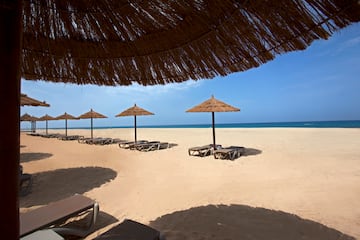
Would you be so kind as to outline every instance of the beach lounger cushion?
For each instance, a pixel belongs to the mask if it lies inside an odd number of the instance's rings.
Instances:
[[[54,202],[42,207],[20,214],[20,236],[24,236],[32,233],[36,231],[41,229],[45,229],[51,227],[52,230],[60,234],[73,235],[83,237],[89,234],[97,218],[99,207],[97,203],[91,199],[79,194],[76,194],[72,196],[65,199]],[[68,219],[89,210],[92,209],[92,217],[91,221],[86,229],[59,228],[52,227],[55,224],[63,223],[63,222]]]
[[[95,240],[160,240],[160,232],[148,226],[132,220],[126,219],[121,223],[112,228],[111,229],[95,238]]]

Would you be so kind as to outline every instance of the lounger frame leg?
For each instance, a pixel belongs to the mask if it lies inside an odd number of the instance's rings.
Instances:
[[[95,203],[93,207],[92,212],[91,220],[88,225],[85,229],[80,229],[63,227],[59,227],[51,228],[52,230],[61,235],[69,235],[73,236],[84,237],[90,234],[93,229],[97,219],[99,211],[99,204],[97,203]]]

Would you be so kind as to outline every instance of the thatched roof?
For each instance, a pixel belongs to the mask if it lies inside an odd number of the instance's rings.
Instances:
[[[72,119],[72,120],[76,120],[80,119],[72,115],[65,112],[65,113],[56,117],[56,120],[60,120],[63,119],[67,120]]]
[[[93,109],[90,110],[90,111],[83,114],[78,117],[80,119],[84,119],[99,118],[107,118],[106,116],[97,112],[93,111]]]
[[[23,32],[21,77],[34,80],[41,79],[58,82],[70,82],[80,84],[115,85],[128,85],[134,82],[144,85],[161,84],[196,79],[211,78],[256,67],[273,59],[276,55],[292,51],[304,49],[317,39],[326,39],[335,31],[360,20],[360,6],[357,0],[279,0],[275,1],[253,0],[193,0],[171,1],[155,0],[151,1],[99,0],[57,1],[23,0]]]
[[[57,118],[51,116],[47,114],[39,118],[40,121],[57,120]]]
[[[212,96],[211,98],[201,103],[186,111],[187,112],[231,112],[240,111],[240,109],[232,106],[221,101],[217,99]]]
[[[38,121],[39,119],[39,118],[32,116],[26,113],[24,114],[20,117],[20,121]]]
[[[30,97],[25,94],[21,94],[20,99],[20,105],[23,106],[41,106],[48,107],[51,106],[44,101],[42,102],[36,99]]]
[[[116,115],[116,117],[131,116],[148,115],[154,115],[154,114],[144,109],[139,107],[136,104],[132,107],[131,107]]]

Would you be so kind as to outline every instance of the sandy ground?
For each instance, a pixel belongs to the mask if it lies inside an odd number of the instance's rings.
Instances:
[[[132,219],[156,228],[168,239],[328,239],[360,239],[360,129],[320,129],[302,128],[216,129],[217,143],[223,146],[236,145],[246,147],[246,155],[232,161],[215,159],[211,156],[205,157],[188,156],[188,147],[206,145],[212,142],[212,129],[138,129],[138,139],[155,140],[169,142],[176,145],[168,149],[146,152],[122,149],[115,145],[98,146],[32,136],[21,133],[21,163],[24,168],[24,172],[33,174],[34,180],[32,191],[29,195],[20,198],[21,212],[79,193],[89,197],[99,202],[101,211],[96,230],[85,239],[91,239],[112,227],[126,218]],[[114,137],[129,140],[133,139],[133,129],[94,130],[94,137]],[[69,129],[68,135],[77,134],[89,136],[91,131]],[[60,129],[51,131],[63,133]]]

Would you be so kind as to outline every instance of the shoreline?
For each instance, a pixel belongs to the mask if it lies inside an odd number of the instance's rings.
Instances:
[[[21,133],[21,157],[25,172],[33,174],[37,177],[33,191],[29,196],[20,199],[21,211],[26,211],[34,207],[77,191],[98,201],[102,211],[120,221],[126,217],[143,223],[156,225],[162,217],[181,210],[190,215],[193,208],[202,207],[212,212],[208,206],[236,206],[233,211],[240,211],[239,206],[247,206],[267,209],[275,212],[279,211],[321,224],[356,238],[360,238],[360,204],[358,200],[360,193],[360,138],[359,129],[345,128],[216,128],[216,141],[224,146],[239,145],[252,150],[249,155],[240,157],[234,161],[216,160],[210,156],[205,158],[188,156],[187,148],[212,143],[212,132],[209,128],[189,129],[185,128],[173,129],[138,128],[138,139],[166,141],[176,144],[173,148],[149,152],[141,152],[122,149],[115,145],[101,146],[82,144],[77,142],[29,136],[25,133]],[[111,137],[132,140],[134,136],[134,128],[117,128],[115,129],[94,129],[94,137]],[[90,136],[89,129],[68,129],[68,135],[76,134]],[[65,175],[74,185],[70,188],[61,184]],[[106,227],[92,234],[88,239],[106,230]],[[57,192],[53,190],[55,184],[63,189]],[[62,133],[59,129],[48,131]],[[43,195],[49,196],[44,200],[40,200]],[[84,170],[91,174],[84,176]]]

